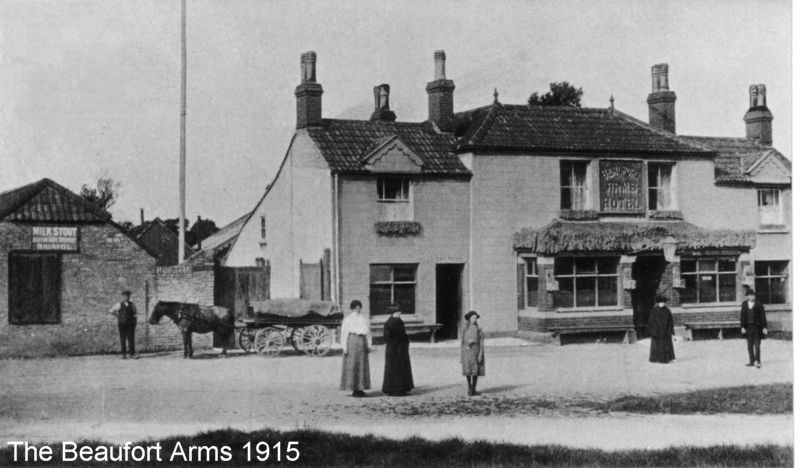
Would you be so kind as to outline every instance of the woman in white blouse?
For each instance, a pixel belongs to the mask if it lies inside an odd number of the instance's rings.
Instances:
[[[366,397],[364,390],[370,389],[370,375],[368,354],[372,345],[372,339],[370,329],[370,319],[362,310],[362,302],[355,300],[350,303],[351,313],[344,318],[341,328],[341,340],[343,347],[343,360],[340,390],[353,390],[352,397]]]

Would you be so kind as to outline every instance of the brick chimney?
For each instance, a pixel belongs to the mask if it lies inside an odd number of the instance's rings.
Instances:
[[[390,108],[389,102],[390,88],[389,84],[382,84],[374,87],[375,109],[370,118],[370,120],[374,121],[378,120],[391,122],[396,120],[396,115]]]
[[[453,132],[454,118],[453,93],[455,86],[452,80],[447,80],[445,74],[445,64],[446,56],[444,50],[439,50],[434,52],[435,71],[433,80],[427,84],[426,89],[428,96],[428,120],[435,124],[441,132]]]
[[[322,105],[321,96],[323,92],[322,86],[316,82],[316,53],[311,51],[301,54],[301,83],[296,87],[295,92],[297,104],[297,121],[296,128],[299,129],[309,126],[317,126],[322,124]]]
[[[669,90],[668,77],[668,64],[663,63],[651,66],[652,80],[652,92],[648,95],[647,100],[649,111],[649,121],[650,125],[674,134],[675,132],[675,108],[676,94]]]
[[[746,139],[755,140],[764,145],[772,146],[772,131],[771,124],[773,117],[770,111],[767,107],[766,98],[766,88],[764,84],[753,85],[749,86],[750,102],[750,107],[744,116],[744,120],[746,124]]]

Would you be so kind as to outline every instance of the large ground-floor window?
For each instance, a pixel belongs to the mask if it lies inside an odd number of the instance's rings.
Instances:
[[[562,308],[607,306],[618,306],[618,257],[556,257],[555,262],[555,276],[560,288],[554,294],[554,306]]]
[[[403,313],[410,314],[415,313],[415,297],[417,264],[372,264],[370,268],[370,315],[379,315],[388,314],[388,306],[393,303],[400,306]]]
[[[9,323],[16,325],[39,324],[60,324],[61,266],[61,259],[60,254],[46,253],[34,253],[12,252],[9,256],[9,278],[8,287]]]
[[[755,290],[757,298],[764,304],[783,304],[787,302],[788,267],[789,261],[755,261]]]
[[[682,278],[685,282],[685,287],[680,290],[681,303],[703,303],[732,302],[736,301],[736,259],[732,257],[698,257],[696,258],[682,258],[680,264]]]

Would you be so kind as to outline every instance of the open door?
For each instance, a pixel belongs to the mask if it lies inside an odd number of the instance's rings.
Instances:
[[[437,339],[457,339],[458,335],[459,325],[462,315],[462,282],[463,264],[436,264],[436,322],[443,325],[436,333]]]

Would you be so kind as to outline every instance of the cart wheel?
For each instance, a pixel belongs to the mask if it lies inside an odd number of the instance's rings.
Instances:
[[[239,344],[241,349],[247,353],[254,352],[254,341],[256,332],[254,330],[246,328],[242,328],[239,333]]]
[[[325,356],[330,350],[332,344],[333,336],[331,332],[327,327],[318,324],[305,327],[303,330],[302,339],[302,348],[305,353],[310,356]]]
[[[267,357],[274,357],[278,356],[285,343],[283,335],[280,331],[269,328],[260,329],[255,335],[254,342],[254,348],[258,353]]]
[[[290,343],[295,350],[299,352],[304,352],[303,341],[303,334],[305,330],[305,327],[291,327],[290,330],[289,337]]]

